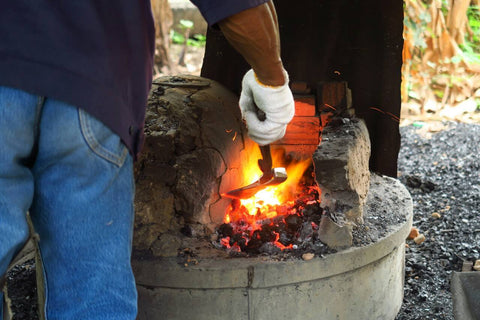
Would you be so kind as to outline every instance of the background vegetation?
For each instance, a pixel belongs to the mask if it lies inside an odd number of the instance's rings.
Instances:
[[[404,36],[402,98],[409,112],[419,114],[431,113],[455,118],[462,114],[479,112],[480,103],[480,19],[479,0],[404,0],[405,15],[404,20]]]

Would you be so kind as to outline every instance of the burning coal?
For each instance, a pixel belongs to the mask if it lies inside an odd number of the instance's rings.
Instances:
[[[236,252],[258,253],[265,252],[272,253],[284,250],[291,250],[305,247],[308,243],[313,244],[317,239],[317,231],[323,211],[320,205],[320,197],[321,193],[314,180],[311,159],[300,161],[293,160],[285,164],[283,154],[276,152],[273,156],[273,162],[282,166],[286,167],[288,178],[284,183],[261,190],[249,199],[233,200],[225,215],[224,223],[217,228],[220,246]],[[256,181],[261,174],[255,162],[244,169],[244,174],[248,176],[247,180]]]

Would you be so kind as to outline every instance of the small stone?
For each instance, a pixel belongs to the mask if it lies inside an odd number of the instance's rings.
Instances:
[[[313,253],[306,253],[302,255],[302,259],[306,261],[308,261],[314,258],[315,254]]]
[[[476,260],[474,265],[473,268],[474,270],[479,271],[480,271],[480,259]]]
[[[423,234],[419,234],[418,236],[413,239],[416,244],[420,244],[424,242],[426,239],[424,235]]]
[[[437,219],[441,218],[441,215],[437,212],[433,212],[431,216],[433,216],[431,217]]]
[[[319,239],[330,248],[335,249],[344,249],[352,246],[353,238],[352,232],[352,228],[350,225],[346,225],[342,226],[333,221],[332,219],[326,216],[322,216],[317,234]]]
[[[412,227],[409,236],[408,234],[408,239],[412,239],[416,238],[419,234],[419,230],[416,227]]]

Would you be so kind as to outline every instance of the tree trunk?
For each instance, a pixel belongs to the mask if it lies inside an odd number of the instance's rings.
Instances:
[[[169,69],[171,68],[171,64],[169,56],[170,40],[169,33],[173,23],[173,15],[168,0],[151,0],[152,11],[155,23],[156,36],[155,53],[155,65],[159,68],[165,67]]]

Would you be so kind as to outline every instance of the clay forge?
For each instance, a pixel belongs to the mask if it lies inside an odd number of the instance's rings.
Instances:
[[[403,292],[404,241],[411,226],[412,204],[407,191],[396,180],[371,174],[368,168],[370,149],[368,132],[362,120],[355,118],[348,88],[345,82],[321,83],[313,90],[300,83],[292,84],[296,102],[296,114],[283,139],[272,145],[273,167],[286,167],[288,180],[278,186],[266,188],[249,199],[239,200],[221,196],[226,192],[249,184],[261,175],[257,162],[261,157],[258,146],[248,138],[238,107],[238,98],[216,82],[201,77],[183,76],[158,78],[154,83],[149,100],[146,120],[144,152],[135,167],[136,189],[136,215],[133,261],[139,291],[140,319],[282,319],[289,315],[289,319],[393,319],[400,308]]]

